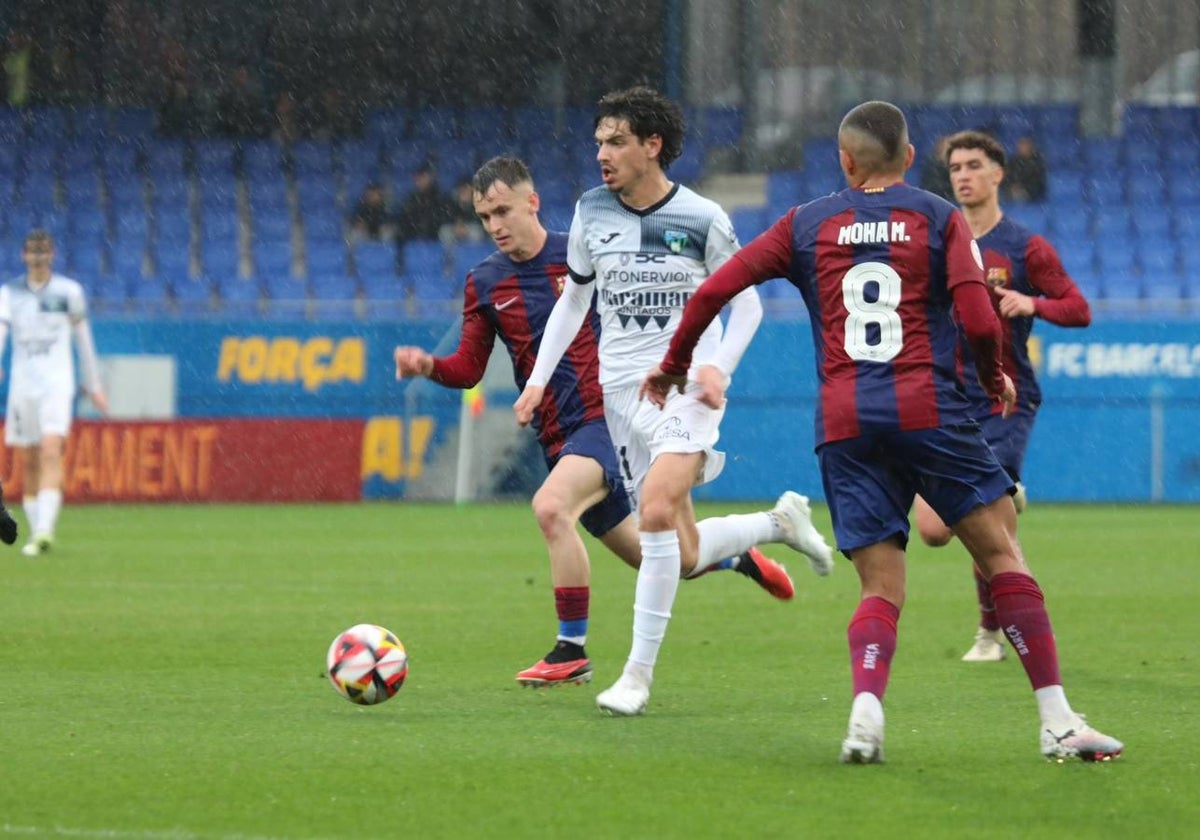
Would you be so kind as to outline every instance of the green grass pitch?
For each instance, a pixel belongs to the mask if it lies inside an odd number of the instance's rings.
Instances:
[[[596,680],[589,686],[540,691],[518,688],[512,676],[550,649],[556,628],[547,559],[526,506],[373,505],[66,507],[54,553],[31,561],[12,548],[0,551],[0,836],[102,838],[456,838],[1183,837],[1198,831],[1197,675],[1200,507],[1033,506],[1020,520],[1023,545],[1048,597],[1069,697],[1098,727],[1126,741],[1126,755],[1112,764],[1048,764],[1038,754],[1036,706],[1018,663],[960,664],[976,623],[972,580],[962,547],[910,552],[909,593],[888,697],[887,765],[849,768],[836,763],[851,698],[844,628],[857,600],[857,577],[843,559],[829,579],[813,578],[802,559],[777,546],[798,584],[795,601],[776,603],[744,577],[725,572],[682,584],[646,717],[614,720],[597,713],[593,697],[617,676],[629,644],[634,574],[594,543],[590,638]],[[325,649],[340,630],[368,620],[397,632],[411,655],[409,680],[395,700],[360,709],[337,696],[323,675]]]

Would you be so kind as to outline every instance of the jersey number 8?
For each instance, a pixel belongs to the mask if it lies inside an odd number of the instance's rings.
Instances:
[[[865,262],[854,266],[844,276],[842,282],[843,302],[848,314],[844,327],[844,346],[847,354],[852,360],[882,363],[890,361],[898,355],[903,346],[902,323],[897,310],[901,300],[901,277],[890,265],[878,262]],[[874,300],[868,300],[866,294],[868,285],[872,285],[878,290]],[[877,340],[872,342],[869,327],[875,325],[878,332]]]

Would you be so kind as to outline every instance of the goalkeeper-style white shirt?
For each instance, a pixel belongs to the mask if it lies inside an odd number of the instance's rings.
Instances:
[[[729,217],[718,204],[677,183],[660,203],[639,211],[628,207],[603,185],[583,194],[577,204],[568,242],[568,264],[572,282],[587,283],[595,279],[596,307],[601,319],[599,344],[600,382],[606,391],[640,383],[648,371],[662,360],[688,300],[699,285],[740,247]],[[755,289],[746,289],[731,306],[753,311],[748,334],[729,335],[723,347],[721,322],[714,319],[696,347],[692,365],[715,364],[727,374],[731,373],[752,337],[762,312]]]
[[[53,273],[46,285],[36,291],[30,288],[24,275],[0,286],[0,324],[11,334],[13,347],[10,393],[26,396],[54,393],[74,393],[76,383],[72,337],[75,326],[87,318],[87,308],[83,290],[78,281]],[[95,359],[83,360],[90,373],[95,367]]]

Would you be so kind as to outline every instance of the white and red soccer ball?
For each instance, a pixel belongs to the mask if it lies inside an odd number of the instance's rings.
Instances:
[[[375,705],[390,699],[401,689],[408,672],[408,657],[403,645],[394,633],[378,625],[364,623],[356,625],[339,634],[333,641],[327,655],[327,674],[335,689],[344,697],[354,703],[362,705]]]

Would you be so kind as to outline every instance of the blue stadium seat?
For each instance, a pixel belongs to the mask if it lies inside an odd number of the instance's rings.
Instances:
[[[744,125],[743,115],[741,109],[733,106],[710,106],[701,109],[699,116],[700,124],[700,134],[708,148],[716,147],[735,146],[741,142]]]
[[[1148,278],[1168,275],[1174,276],[1179,273],[1178,255],[1176,249],[1171,246],[1148,248],[1143,246],[1140,250],[1139,260],[1144,278]]]
[[[438,143],[458,136],[458,110],[451,106],[421,106],[413,109],[409,125],[409,137],[422,138]]]
[[[1159,125],[1165,140],[1169,143],[1181,141],[1194,142],[1200,132],[1200,118],[1195,107],[1178,106],[1159,108]]]
[[[357,276],[362,280],[366,281],[381,277],[390,277],[395,278],[397,261],[395,247],[388,243],[368,241],[361,241],[356,244],[353,250],[353,259]]]
[[[202,237],[209,240],[218,239],[223,241],[236,243],[239,225],[236,215],[231,210],[202,210],[200,217],[200,229]]]
[[[380,165],[380,145],[378,141],[372,140],[343,140],[334,146],[334,158],[335,170],[345,173],[356,173],[363,174],[367,177],[377,177]]]
[[[1091,303],[1104,297],[1104,289],[1101,276],[1092,268],[1068,273],[1086,299]]]
[[[1146,241],[1171,238],[1172,216],[1160,202],[1158,205],[1141,207],[1131,214],[1134,229],[1140,240]]]
[[[151,185],[151,205],[156,215],[184,214],[188,213],[190,198],[190,184],[186,177],[171,176],[158,179]]]
[[[73,212],[76,207],[92,209],[99,209],[101,193],[99,180],[94,170],[90,172],[78,172],[63,178],[62,185],[65,203],[68,210]]]
[[[260,283],[267,297],[275,302],[282,302],[297,303],[308,298],[308,290],[304,280],[287,273],[271,273],[260,277]]]
[[[186,177],[185,161],[187,153],[187,147],[183,141],[177,140],[159,139],[145,148],[145,162],[147,175],[153,180],[166,179],[178,179]]]
[[[1194,243],[1200,240],[1200,212],[1196,212],[1197,208],[1193,208],[1191,212],[1176,212],[1174,220],[1175,239],[1186,246],[1185,253],[1189,251],[1193,252],[1197,250]]]
[[[189,252],[185,249],[167,248],[160,245],[154,249],[153,256],[154,273],[171,284],[191,278],[191,262]]]
[[[93,141],[73,140],[62,148],[60,163],[60,171],[65,176],[74,176],[81,173],[94,177],[97,166],[96,146]]]
[[[327,244],[309,241],[306,250],[306,261],[307,273],[310,278],[319,275],[334,275],[341,276],[347,274],[347,263],[345,247],[340,243]]]
[[[1097,208],[1094,215],[1093,226],[1093,234],[1099,241],[1129,238],[1132,231],[1132,215],[1126,207],[1109,205]]]
[[[1082,149],[1084,162],[1093,173],[1118,172],[1121,164],[1121,152],[1119,140],[1111,138],[1089,137],[1083,141]]]
[[[145,272],[144,262],[146,254],[145,243],[130,242],[112,243],[109,249],[110,257],[111,275],[126,285],[142,276]]]
[[[293,143],[289,151],[288,157],[294,173],[298,178],[307,175],[332,175],[334,171],[334,164],[333,145],[329,142],[314,140],[306,140]]]
[[[1048,220],[1048,211],[1046,205],[1014,202],[1008,202],[1004,208],[1004,214],[1016,222],[1036,233],[1045,234],[1050,226]]]
[[[206,138],[193,141],[193,171],[203,185],[212,180],[220,180],[234,177],[237,148],[233,141],[225,139]]]
[[[1115,167],[1114,169],[1095,172],[1085,179],[1085,195],[1096,206],[1123,204],[1125,200],[1125,190],[1118,171]]]
[[[93,141],[104,139],[110,132],[110,117],[108,109],[104,107],[72,106],[71,137]]]
[[[213,278],[216,290],[222,305],[229,312],[236,314],[250,314],[256,312],[262,297],[262,292],[256,280],[249,278],[245,279],[229,275],[220,275]]]
[[[55,178],[57,173],[59,160],[59,145],[53,142],[36,142],[31,140],[26,146],[21,157],[22,168],[27,178],[34,177]]]
[[[213,289],[212,284],[208,277],[202,276],[193,278],[189,277],[174,280],[171,288],[174,299],[185,310],[200,310],[208,308],[213,303]]]
[[[206,213],[212,210],[218,210],[225,213],[233,214],[237,209],[236,184],[232,175],[220,178],[210,177],[198,183],[198,191],[199,203],[202,213]]]
[[[459,116],[459,135],[464,139],[469,140],[476,144],[492,144],[501,139],[509,137],[513,134],[510,119],[510,109],[500,106],[467,106],[462,109]]]
[[[749,242],[768,228],[771,222],[768,216],[767,208],[759,206],[736,206],[729,211],[730,219],[740,242],[745,243]]]
[[[200,255],[200,260],[203,272],[211,278],[224,277],[237,277],[239,273],[239,255],[236,239],[206,239],[201,240]]]
[[[242,145],[241,167],[243,175],[248,181],[271,180],[281,178],[283,171],[283,152],[277,144],[269,140],[245,141]]]
[[[402,138],[408,136],[410,117],[408,109],[401,107],[389,107],[387,108],[372,108],[367,110],[364,116],[364,133],[367,137],[377,141],[393,138]]]
[[[173,212],[161,214],[156,218],[154,229],[154,241],[157,248],[166,251],[186,252],[190,249],[191,237],[191,228],[190,221],[186,213]]]
[[[358,274],[358,281],[363,297],[370,301],[384,301],[393,302],[405,300],[409,295],[408,288],[404,283],[401,277],[393,272],[371,272],[363,273],[360,266]]]
[[[292,276],[293,270],[293,257],[290,245],[286,242],[271,242],[257,241],[252,250],[252,259],[255,275],[265,281],[267,277]]]
[[[106,180],[110,186],[130,179],[142,171],[142,148],[137,144],[127,140],[111,139],[107,143],[98,148],[97,156]]]
[[[1101,274],[1105,277],[1106,287],[1110,287],[1114,278],[1126,275],[1133,275],[1136,268],[1136,253],[1127,241],[1119,240],[1105,240],[1101,239],[1096,242],[1096,265]]]
[[[345,238],[345,223],[341,215],[335,208],[320,211],[311,209],[306,211],[303,216],[303,225],[305,240],[311,244],[336,244],[339,248],[343,245]]]
[[[115,108],[111,111],[110,132],[118,136],[138,138],[148,138],[153,134],[157,122],[155,112],[148,108]]]
[[[519,106],[513,109],[513,133],[518,143],[535,142],[556,136],[557,130],[556,114],[553,108],[548,106]],[[531,165],[535,165],[536,158],[530,158]]]
[[[418,275],[426,276],[431,275],[441,276],[446,273],[447,265],[447,254],[441,243],[435,240],[412,240],[403,244],[400,264],[404,274],[409,276]]]
[[[56,181],[54,177],[41,174],[34,175],[30,173],[20,185],[19,190],[20,200],[25,203],[45,208],[53,208],[57,203]]]
[[[1200,139],[1194,137],[1183,139],[1177,139],[1163,144],[1163,156],[1166,167],[1171,170],[1195,170],[1200,167]]]
[[[331,173],[315,173],[309,172],[296,177],[295,185],[299,204],[302,214],[306,214],[314,209],[320,211],[330,208],[338,208],[338,188]]]
[[[1165,186],[1163,177],[1157,171],[1153,173],[1146,173],[1131,175],[1127,180],[1126,191],[1129,204],[1146,208],[1156,208],[1161,207],[1165,199]]]
[[[310,293],[313,298],[319,300],[350,300],[356,297],[360,291],[357,280],[344,273],[314,273],[310,271],[309,282]]]
[[[1174,272],[1156,272],[1143,274],[1141,286],[1143,297],[1148,300],[1162,302],[1180,302],[1186,297],[1184,280],[1180,275]]]
[[[1194,214],[1200,207],[1200,179],[1186,176],[1167,180],[1167,190],[1169,201],[1177,208],[1190,208],[1189,213]]]
[[[150,228],[148,218],[144,208],[134,207],[118,209],[113,218],[113,233],[116,240],[123,245],[128,244],[143,244],[147,241]]]
[[[408,293],[417,314],[430,316],[439,315],[451,316],[454,312],[456,304],[462,288],[462,280],[439,274],[409,274],[405,276],[408,286]]]
[[[290,239],[292,222],[286,211],[276,212],[260,211],[255,213],[251,225],[255,240],[262,242],[282,242],[286,244]]]
[[[1062,235],[1055,238],[1054,243],[1066,270],[1071,276],[1093,272],[1095,268],[1095,254],[1092,242],[1089,236],[1085,235],[1080,237]]]
[[[251,212],[256,216],[266,213],[285,216],[289,213],[286,186],[281,177],[275,176],[271,178],[247,183]]]
[[[1091,219],[1084,205],[1080,204],[1069,207],[1055,207],[1048,217],[1055,241],[1071,239],[1089,239],[1091,234]]]

